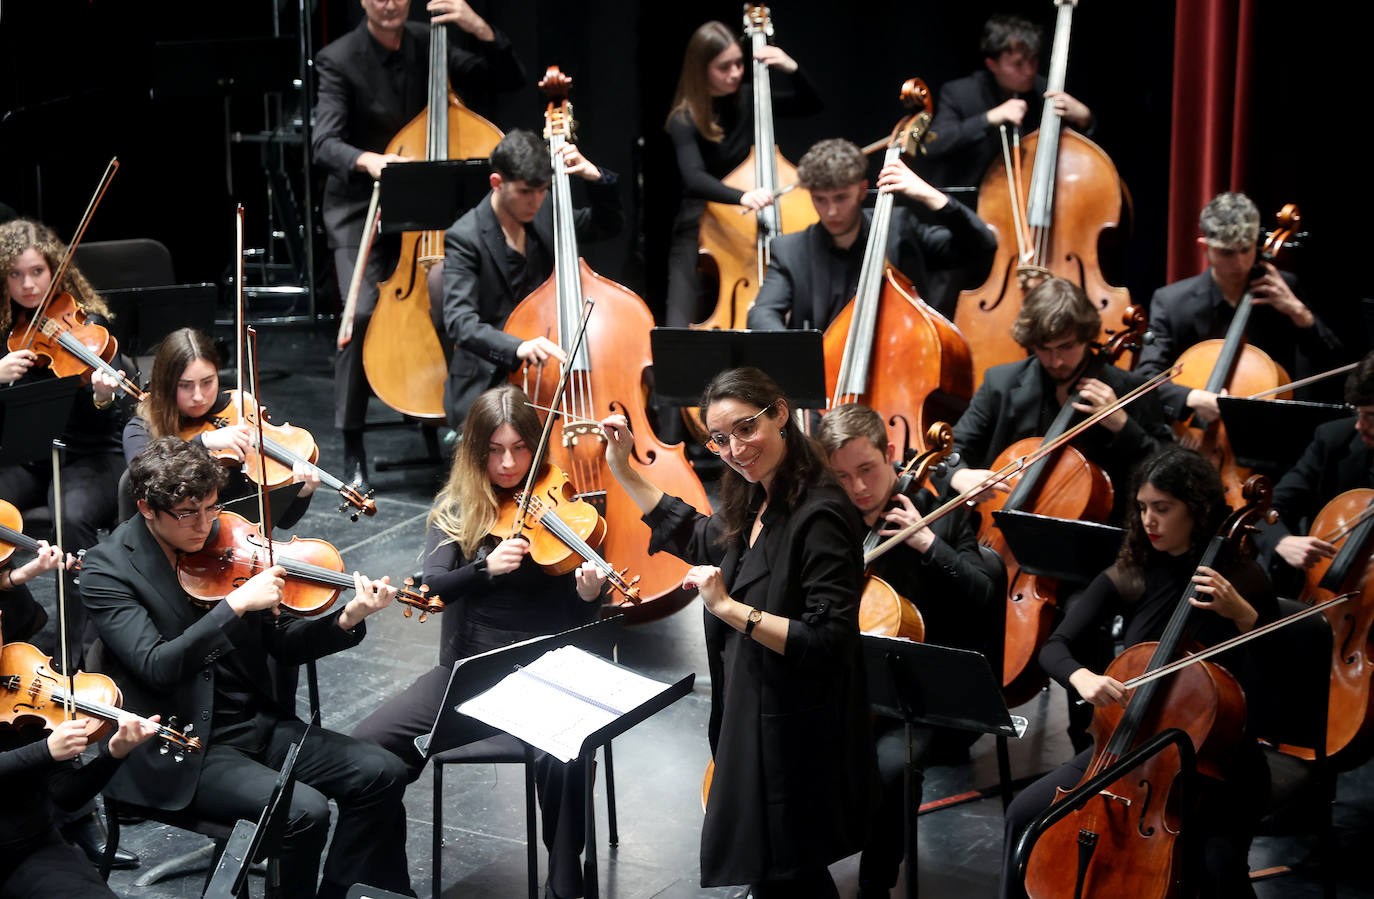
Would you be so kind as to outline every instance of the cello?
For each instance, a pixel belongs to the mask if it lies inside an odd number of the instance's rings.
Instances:
[[[827,327],[823,340],[829,408],[852,402],[865,404],[883,416],[892,442],[902,451],[920,448],[920,436],[926,432],[927,405],[940,408],[930,410],[930,418],[966,407],[973,392],[973,373],[969,346],[958,329],[919,298],[910,281],[886,260],[894,202],[892,192],[879,193],[875,205],[855,296]],[[897,162],[904,151],[914,157],[928,135],[932,112],[929,90],[920,78],[905,81],[899,97],[911,112],[894,127],[883,164]]]
[[[1029,897],[1161,897],[1175,895],[1184,859],[1179,849],[1179,812],[1169,802],[1180,769],[1176,754],[1166,753],[1155,755],[1047,830],[1033,846],[1026,868],[1026,892]],[[1175,726],[1187,733],[1197,752],[1198,771],[1216,778],[1223,777],[1227,758],[1242,740],[1247,699],[1234,676],[1217,664],[1201,660],[1164,679],[1141,678],[1124,708],[1116,704],[1095,708],[1091,729],[1096,747],[1083,779],[1091,779],[1149,736]],[[1189,601],[1199,594],[1191,579],[1159,640],[1130,647],[1109,665],[1105,674],[1123,683],[1168,665],[1185,645],[1188,626],[1195,613]],[[1225,549],[1241,552],[1256,521],[1268,517],[1272,490],[1267,480],[1256,475],[1247,482],[1244,493],[1247,504],[1231,514],[1205,550],[1199,565],[1214,568]],[[1056,800],[1069,792],[1060,788]]]
[[[754,144],[745,160],[722,180],[723,184],[742,191],[765,189],[775,196],[775,202],[749,215],[751,210],[715,202],[706,203],[699,231],[700,253],[714,264],[719,281],[717,304],[707,319],[691,326],[700,329],[745,329],[747,314],[759,290],[768,265],[770,241],[777,235],[801,230],[819,220],[806,189],[798,187],[779,196],[779,185],[796,183],[796,169],[778,150],[774,132],[770,68],[752,55],[766,46],[774,31],[769,7],[761,3],[744,3],[744,32],[751,44],[754,133]],[[693,416],[687,416],[689,428],[699,427]]]
[[[544,115],[553,171],[549,200],[554,203],[554,273],[511,311],[503,330],[521,339],[552,335],[561,347],[572,347],[586,299],[595,301],[595,312],[587,321],[585,340],[566,362],[567,396],[553,402],[554,385],[525,368],[512,374],[512,381],[525,389],[535,405],[558,410],[548,448],[550,460],[570,477],[577,496],[590,500],[607,524],[603,555],[639,573],[643,603],[627,610],[636,621],[665,616],[685,605],[692,596],[679,588],[688,565],[665,554],[648,555],[649,529],[640,519],[638,507],[610,473],[604,455],[605,435],[595,423],[609,414],[624,414],[636,441],[630,465],[667,491],[703,511],[710,509],[706,494],[681,445],[670,447],[659,441],[650,426],[645,405],[645,370],[651,363],[648,338],[654,320],[644,301],[628,289],[595,273],[579,256],[571,191],[561,148],[570,142],[573,127],[572,108],[567,96],[572,80],[552,65],[539,84],[550,98]]]
[[[990,166],[979,187],[978,217],[997,234],[998,246],[988,278],[980,287],[960,292],[954,321],[972,346],[976,387],[982,383],[982,372],[991,366],[1024,358],[1024,350],[1009,336],[1026,292],[1050,276],[1064,277],[1084,289],[1105,321],[1119,319],[1131,301],[1127,289],[1107,285],[1098,261],[1098,246],[1104,235],[1119,228],[1129,211],[1129,195],[1109,157],[1097,144],[1071,129],[1064,129],[1053,103],[1045,103],[1038,131],[1020,142],[1014,156],[1004,143],[1004,162]],[[1079,0],[1053,0],[1058,9],[1047,90],[1064,90],[1073,12]],[[1023,156],[1033,160],[1028,184],[1020,176]]]
[[[363,339],[362,365],[372,391],[391,408],[415,418],[437,421],[444,419],[443,391],[448,365],[432,319],[428,275],[431,268],[444,260],[443,231],[404,232],[397,267],[386,281],[379,283],[379,299]],[[487,157],[503,136],[491,122],[466,107],[449,87],[448,32],[444,24],[431,24],[427,108],[397,133],[385,150],[386,154],[415,155],[427,161]],[[363,268],[367,259],[360,255],[356,266]]]
[[[1276,390],[1291,381],[1288,372],[1261,349],[1246,342],[1245,334],[1254,302],[1248,288],[1238,302],[1224,338],[1203,341],[1182,352],[1177,361],[1182,370],[1176,381],[1182,387],[1199,388],[1216,395],[1224,392],[1244,396],[1263,393],[1266,397],[1291,398],[1291,391]],[[1177,426],[1181,443],[1195,447],[1220,471],[1228,502],[1234,504],[1249,470],[1237,465],[1223,424],[1219,419],[1201,429],[1193,420]],[[1259,249],[1258,259],[1272,263],[1301,224],[1300,210],[1293,204],[1285,204],[1277,215],[1277,225]]]

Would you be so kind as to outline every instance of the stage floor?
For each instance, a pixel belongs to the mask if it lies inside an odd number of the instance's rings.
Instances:
[[[697,672],[695,691],[613,744],[620,844],[607,847],[604,780],[597,780],[597,843],[603,896],[625,899],[738,896],[743,889],[703,889],[698,886],[701,775],[708,758],[706,733],[709,698],[699,601],[666,619],[625,630],[619,661],[664,681]],[[523,778],[515,766],[457,766],[445,771],[443,883],[433,895],[482,899],[525,895]],[[323,490],[295,530],[300,536],[324,538],[338,546],[349,568],[397,579],[418,569],[427,512],[442,474],[433,468],[378,473],[373,467],[378,516],[352,523]],[[436,663],[439,621],[420,623],[389,609],[370,618],[368,639],[358,648],[323,659],[319,664],[324,725],[346,734],[371,711]],[[260,392],[274,419],[310,428],[320,446],[322,466],[343,475],[341,437],[332,426],[332,331],[269,329],[262,335],[263,381]],[[920,816],[920,890],[927,897],[995,896],[1002,844],[1001,800],[993,797]],[[1368,765],[1340,777],[1335,816],[1341,897],[1374,897],[1367,854],[1374,830],[1374,768]],[[110,886],[121,895],[161,899],[201,896],[205,874],[196,872],[140,888],[134,881],[152,865],[207,843],[203,837],[144,823],[124,828],[122,844],[143,858],[143,870],[113,873]],[[1048,770],[1069,757],[1063,693],[1056,687],[1013,712],[1030,719],[1025,737],[1009,744],[1014,778]],[[431,895],[432,778],[429,769],[407,792],[411,876],[418,895]],[[973,745],[968,764],[934,767],[926,774],[925,802],[996,784],[994,742],[987,736]],[[1252,870],[1313,859],[1314,840],[1260,837],[1251,854]],[[403,427],[369,431],[366,442],[372,458],[418,455],[424,450],[418,432]],[[1320,896],[1315,871],[1255,884],[1260,897]],[[832,867],[843,897],[857,894],[856,856]],[[370,421],[399,422],[399,415],[373,400]],[[51,603],[51,587],[36,590],[43,602]],[[260,895],[261,880],[254,877],[252,893]],[[541,876],[548,862],[540,846]],[[51,626],[40,642],[51,641]]]

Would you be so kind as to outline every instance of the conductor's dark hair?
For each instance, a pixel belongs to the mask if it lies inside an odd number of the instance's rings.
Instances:
[[[1020,51],[1030,56],[1038,56],[1041,48],[1043,31],[1040,27],[1029,20],[1019,16],[1000,14],[991,17],[985,22],[980,43],[980,50],[985,58],[997,59],[1002,53]]]
[[[1363,357],[1347,377],[1344,390],[1346,403],[1355,406],[1365,406],[1374,405],[1374,351]]]
[[[1230,512],[1218,471],[1209,461],[1195,451],[1176,445],[1166,445],[1157,450],[1136,468],[1131,481],[1129,496],[1133,503],[1142,485],[1148,484],[1184,503],[1192,519],[1189,553],[1197,558]],[[1151,548],[1139,513],[1127,516],[1126,532],[1117,560],[1117,569],[1137,573],[1143,570]]]
[[[529,130],[518,129],[507,133],[493,150],[490,157],[491,166],[505,181],[522,181],[530,185],[546,185],[552,180],[552,169],[548,148],[543,139]]]
[[[153,440],[131,460],[129,467],[131,496],[136,500],[144,500],[155,510],[167,512],[184,499],[199,501],[220,490],[228,478],[223,468],[201,444],[168,436]]]

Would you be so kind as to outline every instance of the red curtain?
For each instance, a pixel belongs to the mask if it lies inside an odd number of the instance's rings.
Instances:
[[[1176,0],[1167,261],[1167,283],[1198,273],[1205,265],[1197,239],[1197,219],[1202,208],[1217,192],[1245,189],[1250,135],[1256,0]]]

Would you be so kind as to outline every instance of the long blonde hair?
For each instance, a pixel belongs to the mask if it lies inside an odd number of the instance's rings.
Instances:
[[[492,435],[504,424],[510,424],[530,450],[534,450],[541,435],[542,425],[536,412],[528,403],[528,396],[514,385],[503,385],[484,392],[473,403],[465,420],[462,438],[455,453],[449,476],[427,518],[427,523],[441,530],[449,541],[456,542],[465,558],[472,558],[497,521],[500,501],[487,473],[487,459]]]
[[[728,26],[713,19],[698,27],[687,43],[681,72],[668,119],[669,124],[675,116],[683,116],[690,120],[702,136],[711,142],[721,142],[725,133],[715,118],[710,91],[708,70],[712,60],[738,39]]]
[[[51,229],[35,221],[17,218],[0,226],[0,275],[6,279],[17,263],[20,256],[29,249],[35,249],[45,258],[51,274],[55,273],[67,248]],[[101,297],[72,263],[65,271],[59,290],[70,294],[83,312],[97,313],[111,319],[111,313]],[[12,325],[11,306],[6,288],[4,302],[0,302],[0,335],[7,335]]]
[[[177,403],[177,386],[187,367],[196,360],[206,360],[217,370],[220,364],[220,356],[212,340],[201,332],[191,328],[182,328],[167,335],[159,345],[152,366],[149,387],[144,400],[139,404],[138,413],[145,421],[152,437],[177,436],[185,423]]]

